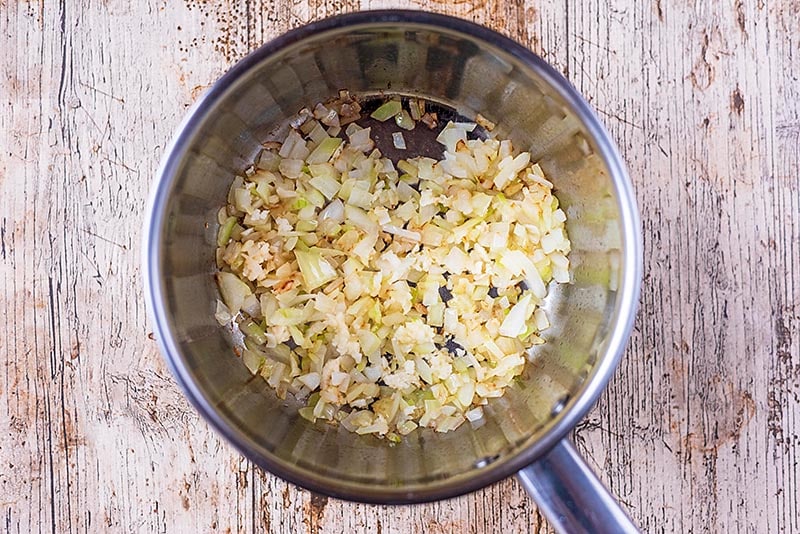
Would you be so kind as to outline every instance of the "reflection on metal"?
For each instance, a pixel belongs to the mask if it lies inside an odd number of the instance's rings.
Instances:
[[[588,411],[613,373],[628,337],[638,299],[641,253],[638,217],[628,176],[612,142],[585,102],[562,76],[525,48],[485,28],[461,20],[421,12],[372,11],[315,22],[268,43],[235,66],[206,93],[184,121],[163,162],[149,205],[144,242],[146,294],[162,350],[185,394],[213,426],[256,464],[296,484],[331,495],[369,502],[412,502],[444,498],[475,490],[510,475],[549,452]],[[527,379],[487,406],[485,422],[478,429],[466,424],[453,433],[438,434],[428,429],[414,432],[394,447],[371,436],[359,436],[328,425],[313,425],[298,417],[291,402],[279,402],[266,386],[254,380],[231,352],[231,339],[212,323],[216,290],[211,275],[215,250],[204,229],[195,229],[204,213],[213,231],[215,209],[223,203],[234,172],[241,172],[257,156],[265,137],[302,107],[334,96],[342,88],[357,94],[388,92],[425,96],[452,107],[469,118],[478,112],[497,124],[496,134],[512,138],[519,149],[532,150],[556,184],[559,199],[569,216],[577,270],[573,272],[574,283],[549,296],[547,305],[554,328],[526,372]],[[550,410],[561,398],[569,399],[555,415]]]

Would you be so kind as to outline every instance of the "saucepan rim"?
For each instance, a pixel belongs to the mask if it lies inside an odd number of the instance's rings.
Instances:
[[[510,476],[542,456],[566,435],[591,409],[616,369],[630,334],[638,305],[642,267],[642,245],[638,211],[632,186],[624,164],[611,138],[587,103],[564,77],[538,56],[520,44],[490,29],[462,19],[422,11],[380,10],[341,15],[317,21],[290,31],[263,45],[232,67],[195,104],[180,126],[163,159],[147,206],[143,236],[143,266],[145,294],[159,346],[175,378],[189,400],[211,425],[245,456],[262,468],[296,485],[331,496],[359,502],[393,504],[424,502],[452,497],[473,491]],[[609,171],[615,188],[622,226],[621,268],[623,275],[617,290],[616,318],[610,325],[606,348],[580,392],[569,400],[550,428],[538,439],[512,456],[484,467],[447,479],[409,488],[375,487],[321,478],[299,467],[260,453],[253,442],[229,423],[209,400],[192,378],[173,332],[165,304],[161,241],[169,195],[186,152],[206,115],[233,85],[266,58],[295,43],[322,33],[348,27],[386,26],[391,24],[411,26],[458,33],[502,50],[538,73],[564,100],[581,120]]]

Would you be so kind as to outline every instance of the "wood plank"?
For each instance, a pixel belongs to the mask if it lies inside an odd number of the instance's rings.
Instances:
[[[206,426],[177,389],[151,337],[142,299],[139,242],[145,200],[160,157],[188,106],[227,68],[261,43],[303,23],[340,12],[390,6],[386,1],[352,0],[125,2],[120,0],[25,3],[0,1],[0,106],[0,307],[7,318],[0,337],[3,371],[0,375],[0,502],[7,532],[141,531],[322,532],[544,532],[550,529],[513,479],[467,496],[427,505],[391,507],[362,505],[311,495],[253,467]],[[527,45],[560,70],[586,95],[620,146],[636,186],[645,238],[645,284],[633,339],[621,367],[601,401],[575,433],[577,444],[646,531],[800,532],[797,471],[800,409],[800,6],[792,0],[726,3],[724,8],[694,2],[613,0],[609,2],[457,2],[406,0],[391,6],[430,9],[483,23]]]

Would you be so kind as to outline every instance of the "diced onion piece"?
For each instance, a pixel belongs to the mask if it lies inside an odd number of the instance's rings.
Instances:
[[[545,254],[549,254],[557,250],[559,250],[565,247],[566,240],[564,236],[563,231],[560,229],[554,229],[542,237],[541,242],[542,250]]]
[[[465,417],[468,421],[473,422],[477,421],[483,418],[483,408],[479,406],[475,408],[466,412]]]
[[[373,150],[374,144],[370,136],[371,130],[370,128],[356,130],[349,134],[348,134],[351,147],[362,152],[367,152]]]
[[[499,261],[501,265],[509,269],[512,274],[516,276],[524,273],[525,279],[534,295],[538,298],[543,298],[546,294],[546,288],[538,270],[526,254],[518,250],[514,250],[503,253]]]
[[[237,219],[234,217],[229,217],[220,227],[218,234],[217,242],[218,246],[223,246],[227,244],[231,237],[233,229],[237,223]]]
[[[270,150],[263,150],[259,158],[257,165],[259,169],[270,171],[277,171],[278,169],[281,158],[277,153]]]
[[[242,356],[243,361],[245,365],[252,374],[257,374],[264,361],[264,358],[252,351],[248,350],[244,350]]]
[[[249,190],[244,188],[239,188],[234,190],[234,198],[233,202],[234,206],[237,210],[242,212],[249,213],[253,211],[252,203],[252,199]]]
[[[358,333],[358,337],[362,352],[369,358],[371,359],[380,355],[381,340],[372,332],[368,330],[362,330]]]
[[[475,392],[475,384],[469,378],[465,383],[458,388],[457,393],[458,401],[462,406],[466,407],[471,406]]]
[[[327,138],[329,137],[326,130],[319,122],[313,121],[314,125],[310,132],[307,134],[310,140],[316,145],[317,145]]]
[[[294,250],[294,252],[306,289],[310,291],[319,287],[331,281],[337,277],[337,270],[317,251],[312,250],[306,251]]]
[[[439,327],[443,326],[444,322],[444,317],[445,307],[444,303],[439,302],[428,306],[428,324],[435,327]]]
[[[317,371],[298,376],[298,380],[304,384],[308,389],[312,391],[316,389],[320,385],[321,379],[321,375]]]
[[[242,311],[243,311],[252,317],[256,317],[260,315],[260,302],[257,296],[253,294],[249,294],[251,295],[246,296],[242,304]]]
[[[421,236],[419,232],[411,231],[400,228],[393,225],[388,224],[381,227],[383,231],[415,242],[419,242],[421,240]]]
[[[288,132],[286,139],[284,141],[278,154],[282,158],[288,158],[293,151],[296,146],[300,144],[305,145],[305,142],[302,137],[302,136],[293,129]]]
[[[340,199],[333,199],[319,214],[319,221],[328,221],[336,223],[340,223],[344,221],[344,205]]]
[[[487,131],[492,131],[496,127],[495,123],[487,119],[482,115],[479,112],[476,117],[476,122]]]
[[[550,324],[545,311],[541,308],[537,308],[533,314],[534,322],[537,330],[541,331],[549,328]]]
[[[287,158],[280,161],[279,169],[282,174],[288,178],[294,179],[299,178],[302,173],[305,162],[301,159],[291,159]]]
[[[460,247],[453,247],[442,261],[444,265],[450,273],[455,274],[461,273],[467,270],[467,262],[469,261],[469,257]]]
[[[347,200],[347,204],[358,207],[364,209],[369,209],[372,205],[373,195],[368,191],[358,188],[353,188]]]
[[[476,127],[476,123],[468,122],[455,122],[453,123],[452,123],[454,128],[461,129],[468,133],[474,131]]]
[[[339,191],[341,184],[338,179],[338,173],[329,163],[322,163],[321,164],[309,165],[309,170],[312,176],[308,183],[318,190],[329,200],[333,199]]]
[[[215,319],[223,326],[229,324],[232,319],[232,316],[229,310],[222,301],[217,300],[216,304],[215,315]]]
[[[498,331],[500,335],[508,337],[517,337],[526,331],[526,323],[533,311],[533,307],[531,302],[532,296],[530,293],[526,293],[511,309],[503,321]]]
[[[396,100],[390,100],[377,108],[370,116],[374,119],[383,122],[396,115],[401,112],[402,108],[401,102]]]
[[[429,112],[423,114],[420,120],[431,130],[437,127],[438,123],[438,118],[436,113]]]
[[[510,182],[514,180],[519,172],[527,166],[530,160],[530,152],[524,152],[513,158],[509,155],[499,163],[499,171],[492,181],[498,190],[503,190]]]
[[[358,228],[366,233],[372,233],[378,230],[378,224],[370,218],[365,211],[358,207],[350,204],[345,204],[344,208],[346,220]]]
[[[244,319],[239,323],[239,327],[242,333],[259,345],[263,345],[267,342],[266,333],[261,327],[251,319]]]
[[[417,99],[412,99],[409,103],[409,109],[411,117],[416,121],[421,119],[422,113],[420,104],[421,101]],[[423,103],[422,108],[423,110],[425,105]]]
[[[218,284],[223,301],[232,315],[235,315],[239,312],[246,297],[252,294],[250,287],[237,276],[235,274],[227,272],[218,272],[216,276]]]
[[[466,141],[466,135],[467,131],[465,129],[456,127],[454,123],[450,122],[436,138],[437,142],[443,144],[448,152],[455,152],[458,141]]]
[[[407,146],[402,132],[394,132],[392,135],[393,143],[394,147],[401,150],[406,150]]]
[[[306,163],[309,165],[328,162],[333,156],[335,152],[339,149],[343,139],[336,137],[328,137],[321,142],[306,159]]]
[[[277,326],[295,326],[304,323],[307,319],[308,315],[305,309],[295,308],[280,308],[266,320],[270,325]]]
[[[399,127],[406,130],[413,130],[415,126],[415,122],[409,113],[405,110],[401,110],[400,113],[395,115],[395,122],[397,125]]]

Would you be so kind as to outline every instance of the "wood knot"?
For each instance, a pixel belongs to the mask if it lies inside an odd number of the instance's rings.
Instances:
[[[745,105],[742,93],[737,85],[731,96],[731,111],[735,112],[737,115],[741,116],[744,110]]]

